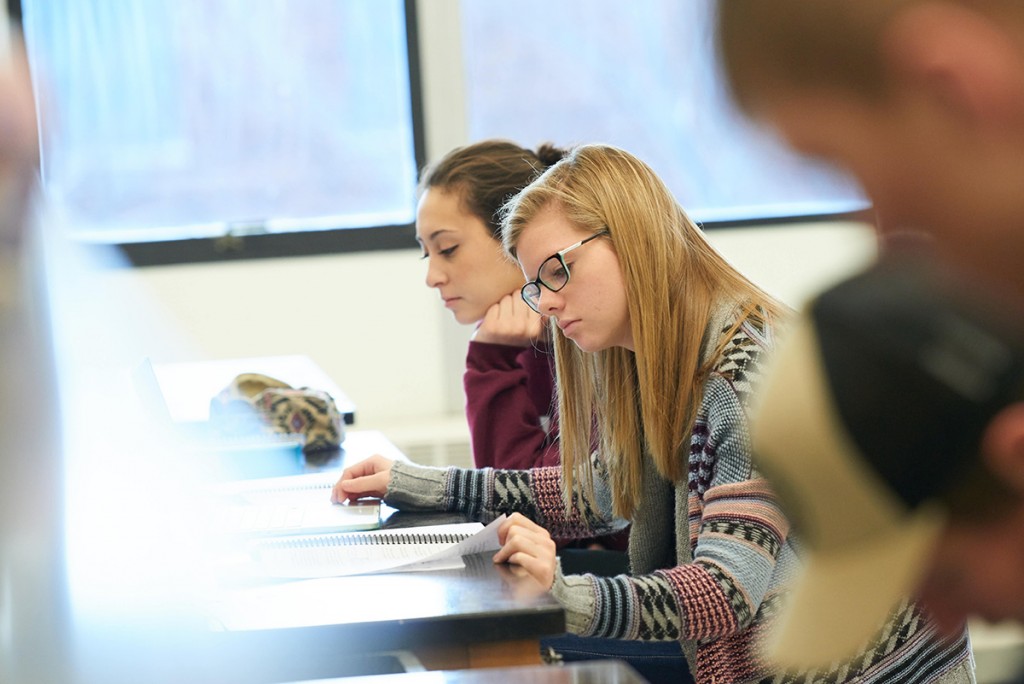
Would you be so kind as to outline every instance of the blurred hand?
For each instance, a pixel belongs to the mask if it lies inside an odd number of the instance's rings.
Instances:
[[[503,547],[492,557],[495,563],[508,562],[519,566],[523,569],[546,589],[551,589],[554,580],[556,557],[556,546],[548,531],[519,513],[513,513],[498,529],[498,538]]]
[[[525,347],[529,346],[540,337],[543,328],[542,317],[531,309],[522,299],[518,291],[503,297],[488,309],[483,320],[475,332],[473,339],[479,342]]]
[[[344,470],[341,477],[332,490],[331,500],[336,504],[368,497],[383,498],[390,482],[391,469],[394,462],[380,455],[374,455]]]
[[[35,175],[38,146],[35,124],[36,120],[33,96],[27,66],[22,56],[19,52],[16,58],[8,61],[0,54],[0,250],[10,244],[16,246],[20,243],[23,226],[23,215],[30,197]]]

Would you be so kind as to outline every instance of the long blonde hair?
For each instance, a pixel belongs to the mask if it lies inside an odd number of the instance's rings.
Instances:
[[[597,448],[608,465],[612,480],[615,514],[629,518],[640,501],[643,452],[649,452],[661,475],[674,482],[686,476],[690,436],[708,369],[700,364],[707,325],[716,306],[725,299],[749,304],[748,315],[760,316],[754,305],[770,316],[783,308],[728,264],[709,244],[656,174],[643,162],[621,149],[605,145],[586,145],[577,148],[526,187],[507,204],[503,213],[503,246],[512,257],[523,229],[547,206],[557,206],[573,225],[596,234],[606,230],[617,255],[625,285],[635,351],[619,347],[587,354],[559,333],[554,334],[562,463],[567,501],[575,494],[590,492],[592,449]],[[708,341],[719,348],[727,339]]]

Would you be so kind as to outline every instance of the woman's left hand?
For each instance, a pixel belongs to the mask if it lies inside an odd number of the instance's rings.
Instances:
[[[513,513],[498,529],[498,538],[502,546],[493,559],[495,563],[509,562],[520,566],[545,588],[550,589],[554,582],[556,558],[556,546],[548,531],[519,513]]]
[[[473,336],[474,341],[486,343],[525,347],[531,346],[541,335],[543,330],[543,318],[531,309],[522,299],[521,295],[517,291],[503,297],[489,308]]]

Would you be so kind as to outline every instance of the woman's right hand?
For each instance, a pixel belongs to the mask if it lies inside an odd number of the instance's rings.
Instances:
[[[521,567],[547,590],[553,586],[557,562],[556,546],[548,530],[532,521],[517,511],[507,518],[498,528],[498,540],[502,546],[493,557],[495,563],[508,562]]]
[[[394,461],[376,454],[344,470],[341,477],[332,490],[331,500],[336,504],[368,497],[383,498],[386,493],[391,477],[391,471]]]
[[[522,299],[521,294],[517,291],[505,296],[489,308],[473,337],[474,341],[513,346],[527,347],[540,337],[543,328],[542,317],[531,309]]]

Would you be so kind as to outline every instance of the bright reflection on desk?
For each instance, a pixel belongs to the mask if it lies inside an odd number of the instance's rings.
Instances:
[[[387,575],[350,577],[344,581],[328,578],[279,583],[226,593],[216,610],[222,628],[229,630],[250,630],[334,624],[338,621],[339,614],[358,618],[367,622],[391,620],[396,618],[411,619],[443,613],[448,600],[443,591],[438,591],[437,581],[429,575],[418,576],[409,572],[400,585],[390,581]]]
[[[195,504],[201,480],[168,428],[147,411],[133,383],[133,371],[148,354],[193,354],[187,339],[166,322],[141,287],[111,287],[105,271],[114,266],[108,253],[88,252],[52,234],[48,242],[48,265],[55,351],[63,420],[66,563],[75,682],[185,681],[190,669],[202,667],[197,655],[207,632],[200,608],[212,582],[209,564],[204,561],[201,508]],[[52,491],[61,492],[61,483],[56,482]]]

